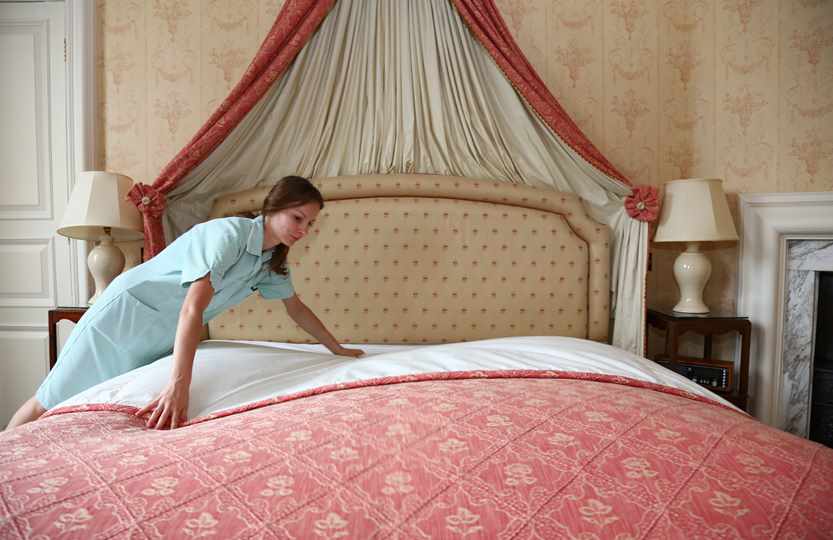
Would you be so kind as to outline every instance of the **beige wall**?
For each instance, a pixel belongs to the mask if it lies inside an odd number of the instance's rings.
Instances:
[[[506,22],[535,68],[568,112],[609,159],[636,182],[658,185],[669,179],[694,176],[723,177],[733,207],[737,204],[736,192],[833,191],[833,0],[496,0]],[[103,143],[102,165],[149,184],[164,164],[186,143],[241,75],[273,21],[283,0],[98,0],[100,37],[99,64]],[[735,307],[736,248],[726,245],[711,252],[714,270],[705,299],[712,307]],[[653,301],[669,303],[678,295],[670,270],[676,251],[655,248],[648,294]]]
[[[97,58],[103,140],[102,163],[108,168],[129,175],[136,181],[151,183],[161,169],[184,145],[219,104],[241,76],[273,22],[283,1],[276,0],[97,0],[99,36]]]
[[[723,177],[731,204],[736,208],[738,192],[833,191],[833,2],[826,0],[497,0],[507,23],[534,66],[567,111],[616,166],[636,182],[659,185],[670,179],[698,176]],[[714,272],[706,291],[706,303],[713,307],[734,308],[736,289],[736,248],[730,245],[710,251]],[[649,299],[659,303],[673,303],[678,293],[670,269],[678,251],[654,247],[653,270],[649,276]]]

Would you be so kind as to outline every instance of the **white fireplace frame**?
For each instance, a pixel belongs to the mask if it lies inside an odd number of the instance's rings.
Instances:
[[[792,239],[833,239],[833,192],[808,192],[804,193],[770,193],[740,194],[741,236],[739,255],[738,298],[738,312],[751,318],[753,329],[750,350],[750,392],[753,400],[750,412],[761,421],[776,427],[782,427],[782,394],[783,312],[786,242]]]

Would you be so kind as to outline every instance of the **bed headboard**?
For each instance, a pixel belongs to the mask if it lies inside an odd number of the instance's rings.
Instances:
[[[291,249],[288,260],[297,293],[339,340],[348,343],[438,343],[523,335],[560,335],[607,341],[609,316],[609,228],[590,219],[576,195],[493,181],[429,175],[340,176],[313,180],[327,201],[312,231]],[[287,316],[281,303],[253,296],[209,322],[210,338],[310,342],[314,341]],[[270,187],[264,187],[218,197],[211,213],[212,219],[259,210]]]

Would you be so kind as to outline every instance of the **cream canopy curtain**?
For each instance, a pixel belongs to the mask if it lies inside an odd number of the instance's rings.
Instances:
[[[397,172],[410,172],[488,178],[578,193],[594,218],[609,224],[614,232],[612,251],[613,345],[641,354],[643,350],[644,280],[648,238],[648,224],[628,217],[623,202],[631,189],[596,169],[555,135],[526,105],[491,58],[470,33],[448,0],[339,1],[292,65],[221,144],[168,194],[168,208],[163,221],[168,242],[207,216],[216,195],[269,183],[289,174],[316,177]]]

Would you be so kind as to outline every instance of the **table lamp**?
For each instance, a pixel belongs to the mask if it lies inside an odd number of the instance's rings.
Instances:
[[[672,180],[665,183],[663,204],[654,242],[686,242],[686,250],[679,255],[675,261],[673,271],[680,290],[680,299],[673,309],[678,312],[703,314],[710,312],[702,298],[704,288],[711,274],[711,262],[700,250],[700,243],[714,241],[733,241],[738,239],[720,179],[706,178]]]
[[[115,173],[98,171],[86,171],[79,174],[60,226],[57,230],[59,234],[74,239],[98,241],[97,245],[89,254],[87,262],[95,283],[95,293],[88,303],[92,305],[99,297],[107,286],[124,269],[125,257],[121,250],[112,243],[116,241],[131,241],[143,238],[143,225],[141,216],[136,208],[126,197],[134,182],[127,176]]]

